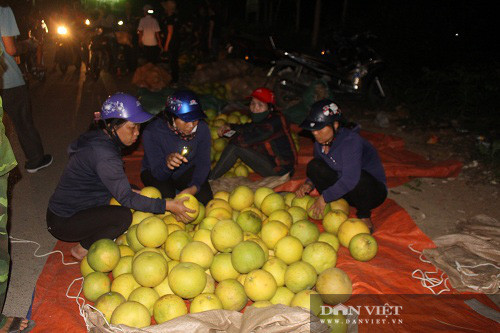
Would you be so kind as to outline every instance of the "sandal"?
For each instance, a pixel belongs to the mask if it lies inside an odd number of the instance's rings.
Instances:
[[[10,325],[8,329],[7,333],[25,333],[29,332],[34,328],[35,324],[36,323],[32,320],[28,320],[27,326],[23,329],[22,330],[20,329],[22,321],[26,318],[14,317],[13,317]]]

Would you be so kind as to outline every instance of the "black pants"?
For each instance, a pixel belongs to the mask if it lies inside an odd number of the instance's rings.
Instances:
[[[161,193],[163,198],[171,198],[175,197],[177,191],[181,191],[187,188],[193,177],[194,168],[190,168],[179,177],[175,179],[172,177],[166,180],[162,181],[159,180],[154,177],[149,170],[144,170],[141,174],[141,180],[145,186],[152,186],[158,189]],[[195,195],[198,201],[206,205],[209,201],[213,199],[213,195],[212,190],[209,183],[207,178],[199,190]]]
[[[244,148],[230,142],[223,151],[219,160],[212,171],[209,179],[215,179],[219,178],[229,171],[239,158],[261,176],[265,177],[278,175],[274,168],[276,166],[269,156],[264,155],[250,148]]]
[[[48,209],[46,216],[48,231],[56,238],[63,241],[72,242],[79,242],[83,248],[87,249],[96,241],[103,238],[114,239],[124,233],[128,228],[132,221],[132,214],[130,209],[122,206],[100,206],[83,210],[70,217],[62,217],[58,216]]]
[[[366,171],[362,170],[359,182],[352,191],[349,192],[343,197],[349,204],[357,209],[357,218],[369,218],[371,215],[371,210],[381,205],[385,200],[387,196],[387,189],[385,185],[377,180],[370,174]],[[308,163],[307,168],[307,176],[314,184],[319,193],[321,193],[329,187],[336,183],[338,179],[338,175],[337,172],[330,168],[327,163],[321,159],[315,158]]]
[[[22,149],[26,157],[26,167],[29,168],[38,166],[41,162],[44,155],[44,151],[39,133],[34,124],[32,114],[32,110],[28,90],[26,85],[20,86],[8,89],[0,89],[0,94],[2,98],[4,110],[9,116],[13,123]]]
[[[155,64],[158,62],[158,58],[161,51],[161,49],[157,46],[143,46],[143,55],[147,62],[151,62],[151,63]]]

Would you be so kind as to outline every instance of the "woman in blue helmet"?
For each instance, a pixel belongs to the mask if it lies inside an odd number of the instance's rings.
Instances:
[[[136,97],[123,93],[116,93],[105,101],[100,112],[95,112],[96,120],[94,126],[70,145],[68,150],[69,160],[54,193],[50,198],[47,213],[47,226],[50,233],[60,240],[80,243],[70,250],[74,257],[81,260],[92,243],[103,238],[113,239],[125,232],[132,221],[131,209],[159,214],[169,210],[180,220],[189,220],[188,212],[193,212],[185,207],[181,200],[152,199],[141,195],[137,191],[132,189],[125,174],[121,157],[121,149],[132,145],[137,140],[141,124],[150,120],[153,116],[145,112]],[[123,206],[110,206],[109,201],[113,197]]]
[[[206,118],[196,94],[188,90],[178,90],[168,97],[162,117],[153,121],[145,128],[142,140],[144,148],[144,155],[142,166],[141,179],[146,186],[153,186],[159,189],[164,197],[174,197],[178,192],[192,194],[203,204],[207,204],[213,197],[212,191],[208,181],[210,166],[211,137],[208,124],[202,119]]]
[[[375,148],[358,134],[359,126],[352,129],[345,127],[346,123],[341,111],[333,101],[325,99],[313,104],[308,115],[301,125],[303,129],[311,131],[315,139],[314,148],[314,159],[307,164],[307,178],[305,182],[296,192],[297,197],[301,197],[316,188],[321,195],[310,208],[317,215],[321,215],[327,203],[343,198],[352,206],[357,209],[357,215],[373,232],[373,225],[371,219],[371,210],[382,204],[387,196],[386,177],[381,161]]]

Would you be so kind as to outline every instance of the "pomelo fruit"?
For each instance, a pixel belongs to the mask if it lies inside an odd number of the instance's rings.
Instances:
[[[326,232],[322,232],[319,237],[318,240],[319,242],[323,242],[327,243],[332,246],[335,250],[336,251],[338,251],[340,246],[340,243],[338,239],[334,234]]]
[[[249,169],[244,165],[240,165],[236,167],[234,171],[235,175],[235,176],[240,177],[248,177],[249,173]]]
[[[196,241],[192,241],[185,246],[182,250],[180,256],[180,262],[188,262],[195,263],[201,266],[205,270],[211,266],[214,256],[212,249],[206,244],[202,242]]]
[[[262,221],[260,216],[254,212],[250,210],[246,210],[248,211],[241,212],[238,216],[236,220],[236,221],[241,228],[246,232],[247,231],[256,234],[261,230],[262,225]]]
[[[161,198],[161,192],[156,188],[152,186],[146,186],[140,190],[140,194],[147,197],[152,198]]]
[[[293,218],[289,212],[283,209],[279,209],[271,213],[268,217],[269,221],[276,220],[284,224],[289,228],[292,226],[293,222]]]
[[[273,189],[266,187],[261,187],[257,189],[254,194],[254,202],[255,206],[259,209],[261,209],[261,204],[267,195],[275,193]]]
[[[232,211],[228,211],[227,209],[221,207],[216,207],[209,211],[211,212],[206,213],[206,217],[214,217],[219,220],[230,219],[232,219]]]
[[[219,299],[222,303],[223,309],[228,310],[239,311],[243,309],[247,303],[248,299],[243,286],[237,280],[233,279],[227,279],[222,281],[217,285],[215,290],[215,294]]]
[[[260,210],[267,216],[268,216],[273,212],[279,210],[284,210],[286,207],[283,197],[279,194],[277,193],[273,193],[268,195],[267,195],[261,203]]]
[[[305,195],[302,197],[295,197],[292,201],[292,205],[290,206],[297,206],[302,208],[307,211],[307,207],[309,202],[313,200],[315,200],[309,195]]]
[[[340,303],[344,303],[351,297],[352,291],[352,283],[348,275],[342,270],[338,268],[332,267],[322,272],[318,277],[316,284],[316,291],[320,294],[322,299],[324,303],[331,305],[336,305]]]
[[[232,220],[226,219],[218,222],[213,228],[211,232],[211,239],[212,243],[217,250],[221,252],[231,252],[233,248],[243,240],[243,231],[237,223]]]
[[[82,260],[80,264],[80,271],[83,277],[84,277],[93,272],[95,272],[95,270],[90,267],[87,260],[87,256],[85,256]]]
[[[129,246],[125,245],[119,245],[120,255],[121,257],[130,256],[134,256],[135,253]]]
[[[254,242],[250,241],[243,241],[235,246],[231,254],[231,260],[232,264],[236,271],[243,274],[249,273],[251,271],[261,268],[264,264],[265,260],[265,256],[264,252],[260,246]]]
[[[153,307],[155,303],[160,297],[158,293],[152,288],[144,287],[140,287],[136,289],[129,295],[128,301],[135,301],[140,303],[146,307],[149,311],[151,316],[153,315]]]
[[[210,272],[212,276],[216,281],[220,282],[227,279],[236,279],[240,273],[236,270],[232,264],[231,253],[219,253],[215,255],[214,259],[210,268]]]
[[[179,296],[175,295],[168,294],[163,296],[156,301],[153,308],[153,316],[157,324],[160,324],[172,319],[179,317],[188,313],[187,307],[184,301]]]
[[[190,220],[188,221],[195,221],[198,216],[200,211],[199,204],[199,203],[195,196],[192,195],[187,193],[181,193],[183,194],[178,194],[173,200],[180,199],[187,197],[189,199],[184,201],[183,202],[184,206],[194,211],[195,212],[186,213],[189,217],[190,215]]]
[[[124,245],[128,246],[128,242],[126,237],[126,233],[123,234],[119,236],[115,239],[115,243],[120,246],[120,245]]]
[[[134,278],[132,273],[126,273],[118,276],[119,277],[114,278],[111,284],[111,291],[120,293],[123,296],[127,299],[132,291],[141,286],[140,285]]]
[[[262,268],[264,270],[270,273],[274,278],[278,287],[284,286],[285,282],[284,281],[285,273],[287,268],[287,264],[282,260],[276,257],[273,257],[266,261]]]
[[[219,222],[219,219],[215,217],[210,217],[208,216],[204,218],[199,225],[198,224],[200,230],[203,229],[211,231],[217,222]]]
[[[315,269],[317,274],[319,274],[328,268],[335,267],[337,260],[337,254],[334,248],[328,244],[323,242],[315,242],[308,245],[304,250],[302,254],[302,260],[312,265]]]
[[[133,218],[130,226],[138,224],[144,220],[144,219],[155,215],[152,213],[139,211],[135,211],[132,215]]]
[[[309,208],[316,202],[317,198],[314,198],[308,202],[306,208],[309,217],[316,220],[321,220],[330,210],[331,209],[329,205],[327,203],[322,213],[318,215],[315,215],[314,211]]]
[[[233,189],[229,196],[229,204],[234,210],[241,211],[242,209],[250,207],[254,201],[254,193],[249,187],[244,185],[240,185]]]
[[[199,211],[198,215],[195,220],[194,220],[190,223],[193,225],[198,225],[203,220],[205,216],[205,212],[206,210],[204,204],[200,202],[198,202],[199,204]]]
[[[167,225],[169,224],[173,224],[178,226],[181,230],[185,230],[186,226],[186,224],[182,222],[177,220],[174,215],[170,214],[171,215],[166,215],[163,219],[163,220]]]
[[[251,241],[257,243],[262,249],[264,251],[265,257],[266,262],[269,258],[269,250],[267,246],[263,241],[261,238],[256,237],[254,238],[249,238],[246,240]]]
[[[190,313],[197,313],[212,310],[223,309],[222,303],[216,295],[212,293],[202,293],[194,298],[191,302],[190,307]]]
[[[115,278],[122,274],[129,273],[133,272],[132,271],[132,265],[133,257],[131,256],[124,256],[126,257],[121,257],[118,263],[112,271],[113,278]]]
[[[92,244],[89,249],[87,255],[87,261],[90,267],[96,271],[103,272],[109,272],[117,265],[120,258],[120,251],[118,246],[115,242],[110,239],[100,239]]]
[[[184,262],[177,265],[172,269],[168,276],[169,280],[169,286],[175,294],[183,298],[188,299],[193,298],[200,294],[204,290],[207,281],[206,274],[201,266],[194,263]]]
[[[318,240],[320,232],[316,224],[310,222],[306,220],[295,222],[292,226],[289,233],[300,240],[304,247]]]
[[[282,223],[278,221],[270,221],[263,225],[261,232],[262,236],[262,240],[268,248],[273,249],[278,241],[288,235],[288,228]]]
[[[227,202],[228,202],[229,198],[229,192],[225,191],[219,191],[214,194],[214,199],[221,199]]]
[[[245,292],[250,299],[254,301],[267,301],[271,299],[274,295],[277,289],[277,284],[272,274],[266,271],[261,269],[256,269],[247,274],[244,287]]]
[[[294,192],[289,192],[284,195],[285,204],[290,207],[292,206],[292,201],[296,196]]]
[[[292,222],[295,223],[302,220],[306,220],[308,219],[308,215],[306,210],[304,208],[297,206],[293,206],[288,209],[289,214],[291,215],[293,220]]]
[[[214,293],[215,291],[215,281],[213,277],[208,273],[206,273],[207,281],[207,282],[203,291],[202,290],[202,294],[205,293]]]
[[[161,283],[153,288],[158,294],[161,297],[168,294],[174,294],[174,293],[171,289],[168,283],[168,275]]]
[[[137,237],[137,229],[138,225],[132,225],[128,230],[126,235],[127,239],[128,246],[135,252],[139,251],[140,249],[144,248],[144,244],[143,246],[139,241]]]
[[[359,261],[368,261],[372,259],[376,256],[378,250],[378,246],[377,242],[375,238],[369,234],[363,233],[353,236],[349,244],[349,252],[353,258]]]
[[[303,251],[303,246],[301,242],[298,238],[289,235],[279,240],[276,244],[274,250],[275,256],[283,261],[287,265],[288,265],[301,260]]]
[[[140,255],[145,252],[153,252],[158,253],[163,255],[160,250],[161,249],[157,248],[146,247],[144,248],[143,248],[134,254],[133,259],[133,261]],[[168,257],[165,258],[165,255],[164,257],[166,261]],[[170,260],[169,258],[168,260]]]
[[[96,271],[88,274],[84,279],[83,286],[83,291],[85,298],[93,302],[94,302],[102,295],[109,292],[111,289],[111,282],[107,275],[104,273]]]
[[[315,285],[317,279],[317,275],[316,271],[312,265],[303,261],[299,261],[289,265],[285,274],[285,284],[288,289],[295,293],[303,290],[310,289]]]
[[[193,241],[199,241],[205,243],[212,250],[213,254],[217,254],[217,251],[213,245],[211,239],[211,230],[203,229],[200,229],[196,230],[193,236]]]
[[[362,220],[355,218],[350,218],[343,222],[340,226],[338,230],[338,234],[337,234],[340,244],[345,247],[349,247],[349,244],[352,238],[357,234],[366,233],[370,234],[370,230]],[[89,263],[90,265],[90,260]]]
[[[228,142],[227,141],[225,138],[218,138],[213,141],[213,146],[214,150],[218,152],[222,152],[227,145]]]
[[[121,304],[116,308],[111,317],[111,323],[114,325],[119,325],[121,324],[137,328],[141,328],[149,326],[151,322],[151,316],[148,310],[145,306],[140,303],[133,301],[128,301]]]
[[[350,208],[349,203],[344,199],[342,198],[335,201],[333,201],[329,203],[331,210],[339,210],[343,211],[346,215],[349,215]]]
[[[223,208],[232,213],[232,208],[229,203],[225,200],[221,199],[218,199],[214,198],[208,202],[205,208],[205,213],[206,215],[212,210],[216,208]]]
[[[176,260],[172,260],[167,263],[168,269],[168,273],[170,273],[173,268],[180,263],[180,262]]]
[[[161,254],[153,252],[148,251],[141,254],[133,261],[132,268],[132,273],[135,279],[141,286],[148,287],[154,287],[161,283],[167,275],[168,269],[167,262]]]
[[[324,217],[322,223],[323,226],[325,231],[331,233],[335,235],[337,235],[340,225],[347,220],[348,216],[347,217],[346,213],[341,210],[336,209],[328,212]]]
[[[167,239],[164,244],[164,249],[169,258],[175,260],[179,260],[181,252],[184,247],[185,246],[192,241],[192,237],[188,233],[184,231],[179,230],[173,232],[169,235],[168,235]]]
[[[112,314],[116,308],[127,300],[120,294],[116,292],[107,292],[99,297],[96,301],[94,305],[95,308],[102,312],[108,322],[110,322]]]
[[[294,293],[284,286],[282,286],[277,288],[275,295],[271,298],[270,302],[275,305],[278,304],[282,304],[288,306],[290,306],[292,300],[295,295]]]
[[[137,228],[137,237],[140,243],[146,247],[150,247],[154,248],[162,245],[166,241],[168,234],[168,230],[165,222],[161,219],[155,216],[152,216],[147,218],[140,222]]]
[[[322,300],[320,296],[316,291],[310,290],[302,290],[295,295],[292,300],[290,306],[297,306],[308,309],[316,316],[321,312],[321,307],[323,304]]]
[[[266,217],[264,215],[259,209],[255,208],[257,207],[251,206],[253,207],[249,207],[244,209],[240,212],[240,214],[247,211],[251,211],[258,215],[261,219],[261,220]]]

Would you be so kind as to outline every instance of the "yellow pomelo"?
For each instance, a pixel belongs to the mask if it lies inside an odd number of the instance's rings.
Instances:
[[[240,274],[237,278],[236,280],[243,286],[245,282],[247,274]]]
[[[270,300],[274,295],[277,289],[277,285],[275,280],[272,274],[266,271],[261,269],[256,269],[247,274],[244,287],[246,293],[249,298],[254,301],[259,301]]]
[[[180,262],[190,262],[195,263],[199,265],[206,270],[209,268],[212,263],[214,256],[212,249],[209,246],[202,242],[196,241],[192,241],[185,246],[182,250],[180,256]]]
[[[134,301],[140,303],[146,307],[150,313],[150,316],[154,315],[153,314],[153,307],[155,303],[160,297],[158,293],[152,288],[144,287],[140,287],[132,291],[132,292],[129,296],[128,301]]]
[[[271,306],[273,306],[273,304],[269,301],[265,300],[267,301],[257,301],[255,302],[250,306],[258,308],[263,308]]]
[[[200,211],[199,204],[199,203],[195,196],[192,195],[187,193],[181,193],[183,194],[179,194],[173,199],[181,199],[186,197],[189,199],[184,201],[183,202],[184,206],[194,211],[195,212],[187,213],[187,215],[190,216],[190,221],[195,221],[198,216]]]
[[[172,290],[177,295],[183,298],[188,299],[193,298],[200,294],[204,290],[207,281],[206,274],[201,266],[194,263],[184,262],[186,263],[180,263],[174,267],[168,276],[169,280],[169,284]]]
[[[227,279],[220,282],[217,286],[215,290],[215,294],[219,299],[222,303],[223,309],[228,310],[239,311],[243,309],[248,302],[248,298],[246,294],[243,286],[237,280],[233,279]]]
[[[304,247],[318,240],[320,232],[316,224],[310,222],[306,220],[295,222],[290,229],[290,235],[294,236],[300,240]]]
[[[222,303],[216,295],[212,293],[204,293],[197,296],[191,301],[190,308],[190,313],[197,313],[212,310],[223,309]]]
[[[237,177],[247,177],[249,174],[249,169],[244,165],[240,165],[235,168],[234,172]]]
[[[217,254],[217,251],[213,245],[211,239],[211,230],[204,229],[200,229],[196,231],[195,232],[193,236],[193,240],[196,241],[202,242],[206,244],[212,250],[213,254]]]
[[[324,303],[331,305],[336,305],[340,303],[345,303],[350,297],[352,293],[352,283],[348,275],[342,270],[338,268],[329,268],[321,273],[318,277],[315,290],[320,294],[322,299]]]
[[[210,269],[211,276],[217,281],[220,282],[227,279],[236,279],[240,273],[236,270],[232,264],[231,255],[230,253],[219,253],[215,255],[215,256]]]
[[[179,317],[188,313],[187,307],[184,301],[180,297],[176,295],[172,295],[168,294],[163,296],[157,300],[158,301],[154,304],[153,313],[154,318],[157,324],[160,324],[172,319]]]
[[[349,215],[350,207],[348,203],[345,199],[342,198],[335,201],[330,202],[329,205],[332,211],[333,210],[339,210],[343,211],[346,215]]]
[[[256,234],[261,230],[262,225],[262,221],[260,216],[254,212],[253,211],[247,210],[248,211],[241,212],[238,216],[236,220],[236,221],[241,228],[246,232],[250,232]]]
[[[213,146],[214,150],[218,152],[222,152],[223,151],[227,144],[227,140],[223,138],[218,138],[213,141]]]
[[[132,215],[133,219],[132,220],[131,226],[134,225],[138,224],[144,220],[144,219],[155,215],[152,213],[139,211],[135,211]]]
[[[208,273],[206,273],[207,281],[207,282],[203,291],[202,290],[202,294],[205,293],[214,293],[215,291],[215,281],[213,277]]]
[[[374,237],[369,234],[361,233],[363,234],[358,234],[353,237],[352,238],[349,244],[349,252],[353,258],[359,261],[368,261],[374,258],[378,250],[378,246],[377,242]]]
[[[133,257],[131,256],[124,256],[126,257],[121,257],[118,263],[114,269],[112,271],[113,278],[115,278],[123,274],[132,272],[132,265]]]
[[[239,211],[235,210],[233,210],[232,213],[232,220],[235,221],[236,221],[239,215]]]
[[[344,211],[340,210],[331,210],[324,216],[322,224],[324,228],[325,231],[333,234],[336,235],[338,234],[338,230],[341,224],[346,221],[348,217]]]
[[[213,208],[210,212],[206,214],[208,218],[209,217],[214,217],[218,219],[219,220],[232,219],[232,212],[231,212],[226,209],[221,207],[216,207],[218,208]]]
[[[320,234],[318,241],[327,243],[332,246],[335,250],[337,252],[340,246],[340,243],[338,239],[334,234],[326,232],[324,232]]]
[[[281,239],[288,235],[288,228],[282,223],[278,221],[270,221],[265,224],[262,228],[261,232],[262,236],[261,238],[268,248],[273,249],[277,242]]]
[[[169,224],[173,224],[179,226],[181,230],[185,230],[186,226],[186,224],[177,220],[174,215],[168,215],[164,217],[163,220],[167,225]]]
[[[277,288],[275,295],[271,298],[270,302],[275,305],[278,304],[282,304],[286,306],[290,306],[292,300],[295,295],[294,293],[284,286],[282,286]]]
[[[151,186],[147,186],[143,188],[142,188],[140,192],[141,195],[151,198],[160,198],[162,197],[161,192],[156,188]]]
[[[306,195],[302,197],[301,198],[297,197],[294,198],[291,203],[291,206],[297,206],[302,208],[307,211],[307,208],[309,201],[315,200],[309,195]]]
[[[283,261],[287,265],[288,265],[301,260],[303,251],[303,246],[300,240],[293,236],[289,235],[281,239],[277,242],[275,246],[274,251],[275,256]]]
[[[148,310],[145,306],[140,303],[133,301],[128,301],[123,303],[116,308],[111,317],[111,323],[114,325],[119,325],[121,324],[137,328],[141,328],[149,326],[151,322],[151,316]]]
[[[239,225],[235,222],[228,219],[219,221],[213,228],[211,232],[211,239],[214,246],[218,251],[223,252],[231,252],[234,247],[243,240],[243,231]]]
[[[129,246],[125,245],[119,245],[119,248],[121,257],[129,256],[133,256],[135,253]]]
[[[257,208],[252,206],[253,207],[249,207],[244,209],[240,212],[240,214],[247,211],[251,211],[257,214],[261,219],[265,218],[264,214],[258,209]]]
[[[137,237],[140,243],[146,247],[150,247],[154,248],[162,245],[166,241],[168,234],[168,228],[163,220],[155,216],[152,216],[147,218],[140,222],[137,228]]]
[[[219,219],[215,217],[211,217],[207,216],[209,217],[205,217],[199,225],[199,230],[203,229],[211,231],[217,222],[219,222]]]
[[[329,326],[331,330],[330,329],[329,333],[345,333],[348,331],[348,327],[346,317],[340,312],[339,311],[336,315],[327,311],[327,313],[323,315],[321,311],[317,316],[321,321]]]
[[[241,115],[240,118],[240,123],[243,124],[251,122],[251,120],[249,116],[245,115]]]
[[[168,273],[170,273],[173,268],[180,263],[180,262],[176,260],[172,260],[167,263],[168,269]]]
[[[294,223],[302,220],[306,220],[308,219],[308,215],[306,210],[304,208],[297,206],[292,206],[287,210],[290,215],[292,216],[293,222]]]
[[[126,233],[123,234],[119,236],[115,239],[115,243],[120,246],[120,245],[124,245],[128,246],[128,242],[126,237]]]
[[[205,212],[206,210],[204,205],[202,204],[204,203],[199,202],[199,211],[198,215],[195,220],[190,223],[193,225],[198,225],[205,217]]]
[[[222,114],[218,114],[216,117],[216,119],[221,119],[226,121],[228,117],[228,115],[226,114],[220,113]]]
[[[285,284],[288,289],[295,293],[307,289],[311,289],[315,285],[317,278],[317,274],[315,268],[311,265],[303,261],[300,261],[289,265],[285,274]]]
[[[276,220],[283,223],[284,224],[289,228],[292,226],[293,222],[293,218],[290,213],[283,209],[279,209],[271,213],[268,217],[269,221],[274,220]]]
[[[256,243],[261,247],[264,252],[265,256],[265,260],[267,261],[269,257],[269,249],[262,239],[257,237],[253,238],[249,238],[246,240],[251,241],[252,241]]]
[[[230,124],[239,124],[240,119],[239,118],[238,116],[232,114],[228,116],[227,121]]]
[[[370,234],[370,230],[362,220],[355,218],[350,218],[343,222],[339,227],[337,235],[341,245],[345,247],[349,247],[349,243],[352,238],[358,234],[365,233]],[[89,259],[89,264],[93,267],[90,261]]]
[[[250,239],[251,238],[256,238],[258,237],[257,234],[251,233],[253,232],[245,231],[244,232],[243,236],[245,241]]]
[[[261,268],[264,264],[265,260],[265,256],[264,252],[260,246],[254,242],[250,241],[243,241],[236,245],[233,250],[231,254],[231,261],[234,268],[240,273],[244,274],[248,273],[253,270]]]
[[[144,244],[143,246],[139,241],[137,237],[137,229],[138,225],[132,225],[128,230],[127,234],[126,234],[128,246],[135,252],[139,251],[140,249],[144,248]]]
[[[287,192],[289,193],[286,193],[284,197],[285,203],[286,205],[291,207],[292,205],[292,200],[296,197],[295,193],[291,192]]]
[[[217,111],[214,109],[206,109],[205,112],[206,115],[209,120],[210,120],[214,119],[217,115]]]
[[[268,216],[273,212],[281,209],[285,209],[286,207],[283,197],[280,194],[276,193],[272,193],[265,197],[261,204],[260,208],[263,213],[267,216]]]
[[[167,262],[161,254],[153,252],[148,251],[141,254],[133,261],[132,268],[132,273],[137,282],[142,286],[147,287],[154,287],[161,283],[167,275],[168,269]]]
[[[302,290],[295,295],[292,300],[290,306],[297,306],[308,309],[316,316],[321,312],[321,307],[323,304],[322,300],[320,296],[316,291],[310,290]]]
[[[186,245],[192,241],[192,237],[188,233],[184,231],[179,230],[173,232],[169,235],[168,235],[167,239],[164,244],[164,249],[169,258],[176,260],[180,260],[180,254],[182,250]]]
[[[85,256],[82,260],[80,264],[80,271],[83,277],[84,277],[93,272],[95,272],[95,270],[90,267],[87,260],[87,256]]]
[[[161,283],[153,288],[158,294],[161,297],[168,294],[174,294],[174,293],[171,289],[168,283],[168,275]]]
[[[145,252],[153,252],[158,253],[163,255],[163,252],[162,254],[159,248],[157,248],[146,247],[142,249],[135,253],[133,257],[133,261],[140,255]],[[163,257],[167,260],[168,257],[165,258],[165,256]]]
[[[140,285],[135,279],[132,274],[133,273],[125,273],[113,279],[112,283],[111,284],[111,291],[120,293],[123,296],[127,299],[132,291],[139,287],[140,287]]]
[[[102,295],[109,292],[111,287],[111,282],[106,274],[101,272],[93,272],[89,274],[84,278],[83,287],[83,292],[85,297],[90,301],[94,302]]]
[[[287,267],[287,264],[282,260],[276,257],[272,257],[274,258],[270,258],[263,266],[262,269],[272,274],[275,280],[278,287],[284,286],[285,282],[284,283],[284,278]]]
[[[275,193],[273,189],[266,187],[260,187],[255,191],[254,198],[254,202],[255,206],[259,209],[261,209],[261,204],[265,197],[271,194]]]
[[[118,246],[115,242],[110,239],[100,239],[92,244],[89,249],[87,255],[87,260],[90,267],[96,271],[103,272],[109,272],[117,265],[120,258],[120,251]]]
[[[234,210],[240,211],[251,206],[254,201],[254,194],[252,190],[247,186],[241,185],[234,188],[229,197],[229,204]]]
[[[337,260],[337,254],[334,248],[328,244],[323,242],[315,242],[308,245],[304,250],[302,256],[302,260],[312,265],[315,269],[318,275],[325,270],[332,267],[335,267]]]
[[[94,305],[95,308],[102,312],[108,322],[110,322],[112,314],[117,307],[123,303],[127,300],[120,294],[116,292],[109,292],[100,296],[96,301]]]
[[[109,205],[117,206],[121,206],[121,205],[116,199],[112,197],[110,200]]]
[[[228,202],[229,198],[229,192],[225,191],[219,191],[214,194],[214,199],[221,199],[227,202]]]
[[[168,235],[169,235],[175,231],[180,230],[185,230],[178,225],[174,224],[166,224],[167,228]]]
[[[317,198],[313,198],[313,200],[310,200],[307,204],[307,205],[306,209],[309,217],[316,220],[320,220],[324,218],[325,214],[327,214],[330,210],[331,209],[329,205],[327,204],[324,209],[322,213],[320,215],[316,215],[312,212],[314,211],[309,208],[316,202]]]

